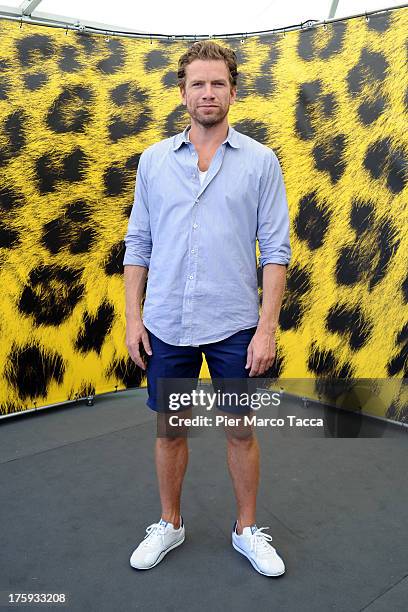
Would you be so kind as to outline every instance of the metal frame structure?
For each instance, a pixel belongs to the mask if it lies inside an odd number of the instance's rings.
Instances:
[[[199,40],[211,38],[225,39],[238,38],[243,42],[248,37],[266,34],[285,33],[293,30],[306,29],[317,26],[326,26],[326,24],[364,16],[368,19],[370,15],[386,12],[408,7],[407,3],[387,8],[374,10],[339,18],[335,18],[339,0],[331,0],[328,19],[323,21],[313,20],[308,20],[298,24],[261,31],[230,33],[207,35],[199,34],[183,35],[161,34],[144,31],[137,31],[131,28],[112,28],[112,25],[85,20],[80,20],[70,17],[48,13],[38,12],[33,18],[32,13],[40,5],[42,0],[25,0],[17,7],[11,7],[0,5],[0,19],[4,19],[20,21],[20,24],[28,23],[77,31],[103,35],[111,37],[116,36],[124,37],[175,40]]]
[[[26,15],[31,16],[32,12],[35,10],[42,0],[25,0],[20,6],[19,8],[21,8],[23,14]]]
[[[334,18],[338,7],[339,0],[332,0],[329,12],[329,17],[327,18],[331,19]]]

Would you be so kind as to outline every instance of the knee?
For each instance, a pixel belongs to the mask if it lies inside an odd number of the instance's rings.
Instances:
[[[226,431],[227,443],[230,448],[249,449],[256,443],[256,439],[254,434],[252,430],[248,430],[240,430]]]
[[[157,438],[157,442],[156,443],[159,448],[166,449],[180,449],[187,446],[187,438],[184,436],[170,436]]]

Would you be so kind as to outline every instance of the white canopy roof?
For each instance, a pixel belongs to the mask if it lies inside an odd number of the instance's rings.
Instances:
[[[24,0],[6,0],[6,5],[0,6],[0,11],[14,6],[14,14],[22,13],[33,18],[38,17],[87,25],[91,24],[104,27],[110,30],[129,30],[141,33],[184,35],[208,35],[240,33],[269,30],[276,28],[293,26],[309,20],[323,21],[335,17],[349,16],[402,5],[402,1],[382,0],[315,0],[309,3],[302,0],[250,0],[245,2],[238,0],[223,3],[218,0],[199,0],[195,2],[188,0],[178,0],[174,3],[167,0],[148,0],[144,3],[131,0]]]

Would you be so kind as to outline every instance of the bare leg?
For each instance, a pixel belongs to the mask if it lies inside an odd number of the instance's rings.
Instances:
[[[156,466],[162,510],[162,518],[166,521],[171,522],[176,529],[180,527],[180,510],[182,485],[188,462],[188,445],[186,436],[157,437],[155,451]]]
[[[227,458],[229,470],[233,484],[237,505],[237,531],[240,535],[244,527],[252,525],[256,522],[256,500],[259,481],[259,447],[255,434],[240,436],[227,432]]]

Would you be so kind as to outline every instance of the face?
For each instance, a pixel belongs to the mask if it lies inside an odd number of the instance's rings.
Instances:
[[[222,60],[202,60],[196,59],[186,67],[186,72],[185,89],[181,91],[183,104],[187,105],[187,110],[193,120],[205,127],[210,127],[222,122],[228,113],[230,105],[233,104],[236,98],[236,88],[231,88],[229,77],[229,72],[226,63]]]

